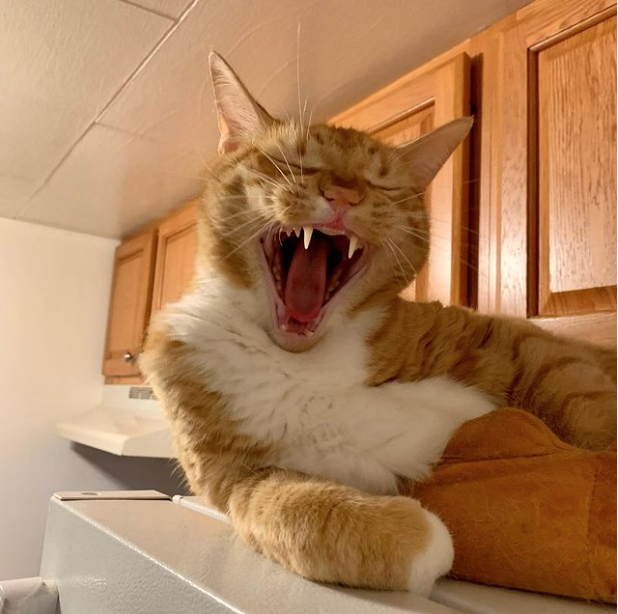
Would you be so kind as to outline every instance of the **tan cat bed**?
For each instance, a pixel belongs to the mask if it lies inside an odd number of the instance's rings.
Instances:
[[[480,583],[614,603],[616,599],[616,451],[592,452],[575,448],[561,441],[537,418],[521,410],[501,409],[464,424],[449,443],[441,463],[428,481],[414,487],[414,496],[443,519],[453,534],[456,555],[452,573],[454,577]]]

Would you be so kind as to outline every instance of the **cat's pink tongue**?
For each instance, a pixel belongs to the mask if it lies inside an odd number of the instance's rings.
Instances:
[[[325,298],[327,270],[327,259],[329,248],[327,240],[315,234],[312,239],[308,249],[305,249],[302,239],[298,241],[288,272],[285,290],[285,304],[291,316],[296,320],[304,323],[312,321],[318,317]]]

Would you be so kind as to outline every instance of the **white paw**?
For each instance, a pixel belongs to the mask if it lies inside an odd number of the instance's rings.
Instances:
[[[424,510],[427,519],[430,525],[431,532],[427,545],[424,550],[413,559],[413,565],[408,585],[410,591],[423,596],[429,596],[436,580],[450,571],[454,557],[454,550],[451,536],[445,524],[434,514],[428,511]]]

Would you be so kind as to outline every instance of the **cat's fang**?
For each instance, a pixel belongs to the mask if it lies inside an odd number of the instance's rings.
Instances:
[[[358,244],[359,244],[359,240],[357,236],[355,235],[350,235],[349,237],[348,258],[351,259],[357,249],[361,249]]]
[[[313,232],[313,228],[308,226],[303,226],[304,236],[304,245],[305,249],[308,249],[310,244],[311,239]]]

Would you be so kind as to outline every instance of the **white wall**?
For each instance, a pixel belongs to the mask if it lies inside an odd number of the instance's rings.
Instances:
[[[126,488],[156,488],[165,492],[179,491],[178,480],[169,478],[173,467],[168,461],[120,458],[60,439],[54,432],[54,422],[90,408],[100,402],[103,382],[101,368],[115,241],[0,218],[0,580],[38,574],[48,499],[55,490],[96,490]]]

